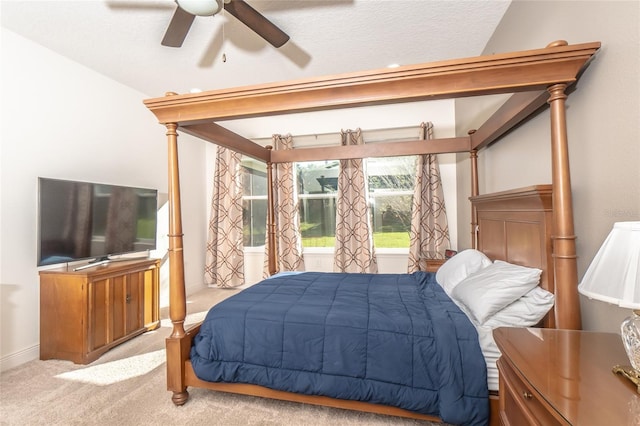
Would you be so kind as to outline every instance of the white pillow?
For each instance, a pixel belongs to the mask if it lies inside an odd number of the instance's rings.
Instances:
[[[452,290],[451,297],[463,304],[475,319],[478,324],[483,324],[492,316],[527,293],[539,284],[541,269],[520,266],[497,260],[493,264],[470,275],[462,281]]]
[[[448,295],[450,295],[455,286],[471,274],[476,272],[492,264],[491,260],[483,253],[474,249],[468,249],[460,252],[449,259],[441,266],[436,273],[436,280],[443,288]]]
[[[503,326],[512,327],[529,327],[537,325],[554,305],[555,296],[551,293],[541,287],[537,286],[522,297],[504,308],[488,319],[484,324],[492,329]]]

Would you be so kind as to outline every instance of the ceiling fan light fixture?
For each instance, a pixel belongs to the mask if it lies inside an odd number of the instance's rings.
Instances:
[[[223,0],[176,0],[176,2],[180,8],[189,13],[193,15],[202,16],[212,16],[216,14],[222,10],[223,6]]]

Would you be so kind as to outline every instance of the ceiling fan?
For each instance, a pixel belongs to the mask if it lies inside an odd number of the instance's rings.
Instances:
[[[276,48],[281,47],[289,40],[289,36],[243,0],[175,0],[178,5],[170,22],[161,44],[170,47],[181,47],[196,16],[213,16],[223,9],[243,23]]]

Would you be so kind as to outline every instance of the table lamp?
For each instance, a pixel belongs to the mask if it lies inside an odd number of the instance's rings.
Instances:
[[[578,288],[579,292],[587,297],[617,305],[624,308],[632,309],[632,315],[624,320],[621,325],[621,336],[631,367],[625,366],[614,366],[613,372],[621,374],[633,381],[640,394],[640,222],[617,222],[597,253],[586,272]]]

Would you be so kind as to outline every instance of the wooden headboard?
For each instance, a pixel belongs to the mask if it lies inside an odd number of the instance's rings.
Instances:
[[[552,248],[552,224],[553,220],[552,201],[552,185],[539,185],[518,189],[471,197],[472,206],[477,218],[477,248],[493,260],[501,260],[520,265],[538,268],[542,270],[540,286],[556,295],[554,280]],[[556,297],[556,305],[543,321],[543,326],[555,328],[556,310],[569,309]]]

